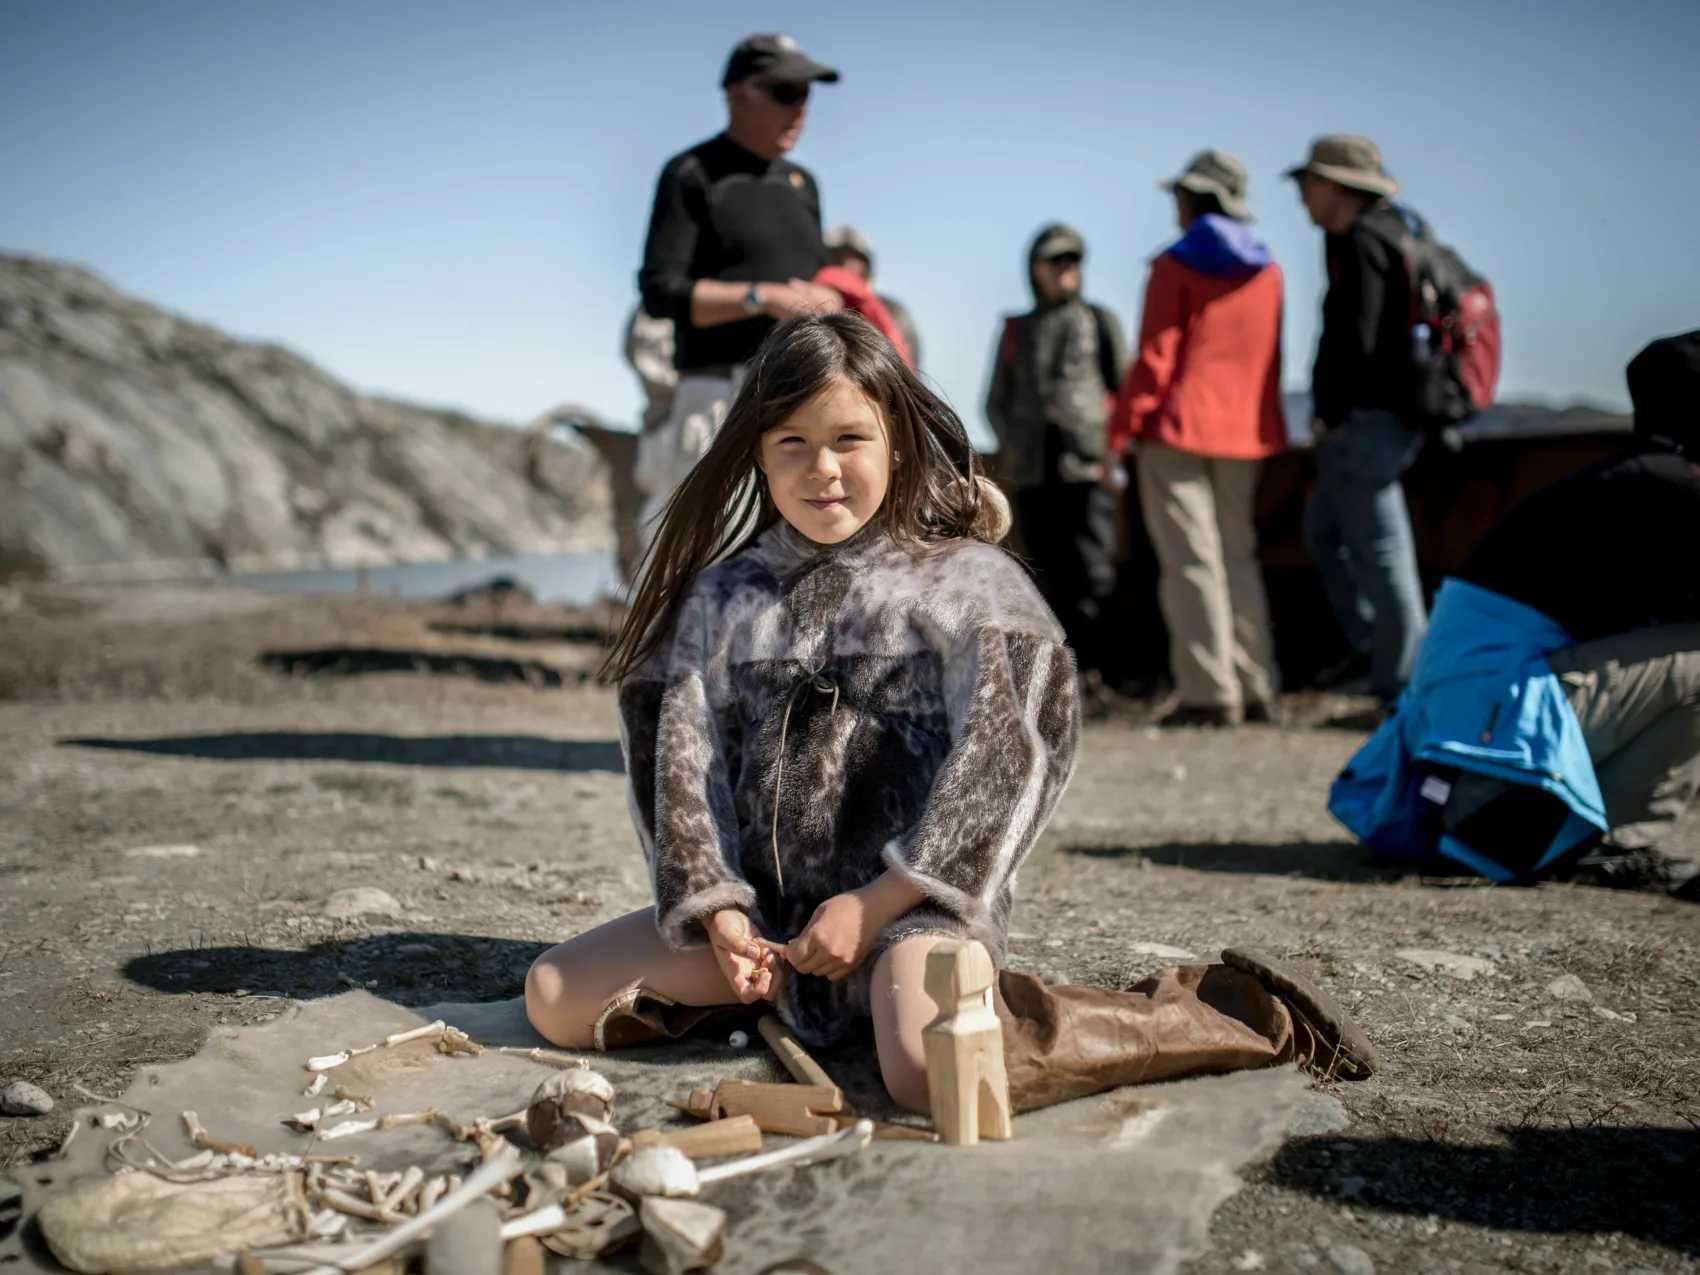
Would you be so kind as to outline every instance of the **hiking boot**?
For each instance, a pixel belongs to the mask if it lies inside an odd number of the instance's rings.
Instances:
[[[1295,1060],[1303,1067],[1326,1078],[1363,1079],[1375,1073],[1382,1066],[1379,1052],[1338,1002],[1292,968],[1253,948],[1229,948],[1222,951],[1223,963],[1253,976],[1280,999],[1293,1018],[1297,1048]]]

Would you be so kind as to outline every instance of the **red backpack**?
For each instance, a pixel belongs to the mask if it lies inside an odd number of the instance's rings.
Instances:
[[[1427,222],[1411,210],[1395,205],[1408,230],[1395,245],[1403,256],[1410,283],[1414,407],[1423,424],[1436,429],[1460,423],[1492,406],[1501,367],[1501,323],[1492,284],[1472,269],[1453,249],[1437,240]]]

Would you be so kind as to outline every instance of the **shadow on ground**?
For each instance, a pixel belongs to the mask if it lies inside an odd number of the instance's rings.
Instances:
[[[467,677],[490,683],[522,682],[538,688],[557,688],[569,682],[576,685],[588,681],[592,675],[586,670],[563,670],[537,661],[463,653],[422,651],[413,649],[336,646],[312,649],[263,651],[256,659],[261,666],[293,676],[346,677],[396,672]]]
[[[1356,844],[1341,842],[1324,843],[1300,842],[1275,844],[1253,843],[1173,842],[1150,845],[1135,845],[1070,841],[1059,846],[1061,853],[1102,860],[1144,860],[1151,863],[1212,872],[1303,876],[1322,880],[1373,882],[1394,881],[1411,874],[1411,865],[1381,862]]]
[[[457,768],[503,768],[549,771],[624,773],[621,749],[616,740],[558,740],[532,736],[487,735],[401,736],[374,733],[273,731],[139,738],[86,737],[61,739],[60,746],[132,752],[223,761],[326,761],[382,763],[409,766]]]
[[[608,625],[583,622],[559,622],[490,620],[486,621],[433,621],[426,626],[431,632],[497,638],[510,641],[561,644],[586,644],[601,647],[609,645],[613,635]]]
[[[1328,1197],[1353,1196],[1366,1207],[1505,1230],[1584,1234],[1620,1232],[1690,1254],[1700,1254],[1700,1215],[1694,1210],[1694,1185],[1700,1177],[1700,1131],[1640,1127],[1505,1129],[1505,1147],[1462,1146],[1430,1141],[1305,1139],[1286,1143],[1270,1164],[1268,1174],[1284,1186]]]
[[[355,986],[402,1004],[423,1004],[444,1000],[490,1000],[520,995],[529,965],[549,944],[483,936],[401,932],[322,941],[305,949],[285,950],[233,946],[178,949],[132,958],[123,968],[124,977],[154,990],[175,994],[213,993],[282,996],[303,1000],[338,995]]]

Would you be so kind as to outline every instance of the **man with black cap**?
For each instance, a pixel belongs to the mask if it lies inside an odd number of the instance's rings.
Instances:
[[[1372,847],[1410,854],[1439,853],[1498,880],[1558,875],[1700,895],[1700,862],[1659,847],[1700,788],[1700,330],[1650,343],[1627,368],[1638,447],[1538,490],[1508,512],[1442,587],[1411,683],[1397,710],[1336,782],[1333,812]]]
[[[669,496],[713,440],[745,364],[777,322],[799,314],[840,309],[840,294],[810,281],[828,259],[821,231],[819,190],[812,174],[784,159],[801,137],[812,83],[837,83],[839,72],[811,59],[788,35],[764,34],[748,37],[733,50],[722,77],[729,115],[726,131],[670,159],[660,173],[639,281],[646,313],[675,323],[675,365],[680,378],[669,420],[641,439],[636,478],[647,497],[642,519],[647,533]]]
[[[1420,450],[1423,435],[1412,421],[1413,374],[1410,287],[1399,244],[1408,229],[1401,212],[1389,202],[1399,184],[1384,171],[1379,148],[1366,138],[1338,133],[1317,138],[1306,161],[1290,170],[1312,222],[1324,231],[1329,284],[1312,378],[1313,412],[1318,480],[1305,517],[1305,536],[1337,618],[1354,650],[1353,659],[1322,681],[1370,691],[1389,707],[1407,681],[1426,624],[1424,596],[1401,478]]]
[[[996,353],[984,410],[999,444],[995,465],[998,479],[1011,496],[1016,532],[1042,594],[1061,622],[1082,671],[1104,671],[1109,656],[1104,623],[1115,591],[1115,496],[1101,487],[1104,430],[1126,362],[1126,343],[1114,314],[1081,298],[1084,239],[1072,227],[1056,223],[1042,228],[1030,246],[1027,269],[1036,307],[1025,314],[1005,317]]]

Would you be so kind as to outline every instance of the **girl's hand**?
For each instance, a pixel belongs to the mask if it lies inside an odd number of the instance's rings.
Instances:
[[[832,896],[819,905],[801,934],[787,946],[785,953],[788,964],[799,973],[817,975],[836,981],[846,977],[863,963],[887,920],[873,914],[860,890]]]
[[[740,1003],[746,1004],[762,999],[772,999],[777,989],[775,974],[775,949],[757,936],[747,916],[737,909],[725,909],[707,917],[705,929],[722,973]]]

